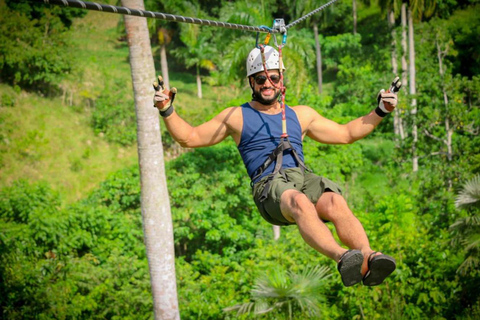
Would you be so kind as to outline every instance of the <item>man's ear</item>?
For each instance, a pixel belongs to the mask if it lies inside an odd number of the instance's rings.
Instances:
[[[254,78],[253,76],[249,76],[248,79],[250,86],[253,90],[254,87]]]

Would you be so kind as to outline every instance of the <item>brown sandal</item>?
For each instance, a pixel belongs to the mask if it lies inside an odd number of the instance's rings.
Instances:
[[[363,279],[363,284],[367,286],[373,286],[380,285],[396,268],[396,262],[394,258],[385,254],[375,255],[378,252],[374,252],[369,256],[368,263],[368,270]]]
[[[354,250],[349,250],[342,255],[338,263],[337,269],[341,275],[342,280],[343,284],[347,287],[351,286],[362,281],[361,269],[363,262],[364,258],[362,253],[358,250],[352,249]]]

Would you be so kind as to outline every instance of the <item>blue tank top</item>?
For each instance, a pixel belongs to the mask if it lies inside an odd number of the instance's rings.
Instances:
[[[272,115],[263,113],[251,107],[248,102],[242,105],[243,125],[240,142],[238,148],[250,178],[253,179],[255,172],[267,159],[279,144],[282,133],[282,113]],[[295,112],[291,108],[286,105],[285,107],[287,123],[287,130],[291,144],[296,151],[300,159],[304,162],[302,139],[302,132],[301,127]],[[298,166],[292,153],[291,150],[285,150],[283,157],[282,168],[292,168]],[[275,160],[265,171],[262,175],[253,181],[253,184],[263,177],[273,172],[275,165]]]

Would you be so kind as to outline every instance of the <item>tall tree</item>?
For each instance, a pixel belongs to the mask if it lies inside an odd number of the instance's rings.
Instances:
[[[316,65],[318,85],[318,91],[320,94],[323,92],[322,55],[322,51],[321,44],[319,36],[318,25],[320,22],[321,14],[317,13],[307,20],[307,24],[313,28],[314,33],[316,56]],[[319,7],[318,2],[314,0],[300,1],[293,1],[288,1],[292,16],[299,17],[303,16],[309,13]],[[354,12],[354,35],[356,32],[356,12]]]
[[[412,117],[411,121],[412,123],[412,172],[418,172],[418,160],[419,158],[417,150],[418,135],[417,118],[417,109],[416,88],[415,50],[414,29],[414,18],[420,20],[424,16],[430,16],[433,12],[436,4],[436,0],[411,0],[409,3],[407,15],[408,23],[408,39],[409,61],[409,93],[411,97],[411,110],[410,112]]]
[[[352,0],[352,6],[353,24],[353,34],[356,34],[357,32],[357,5],[356,0]]]
[[[399,71],[398,69],[397,54],[397,35],[395,27],[395,18],[398,13],[399,0],[380,0],[379,4],[383,11],[385,11],[387,15],[388,24],[391,31],[392,40],[391,53],[391,57],[392,71],[395,76],[397,76]],[[400,109],[396,108],[394,112],[394,132],[396,137],[400,137],[400,141],[403,141],[405,138],[405,134],[403,122]],[[406,62],[405,57],[406,43],[405,41],[405,46],[403,46],[404,42],[402,37],[402,70],[406,70]],[[402,84],[404,89],[406,84],[406,78],[404,82],[402,76]]]
[[[152,36],[152,41],[160,46],[159,51],[160,64],[162,76],[164,81],[164,85],[168,88],[170,88],[169,78],[169,72],[167,54],[167,48],[171,43],[174,38],[174,36],[178,31],[179,25],[166,21],[158,19],[148,19],[147,22],[149,27],[149,31]],[[183,1],[175,0],[145,0],[145,6],[153,11],[165,12],[170,13],[183,14],[185,9],[185,4]]]
[[[417,113],[417,101],[415,97],[416,93],[416,84],[415,55],[415,49],[413,19],[412,13],[411,9],[408,9],[408,38],[409,60],[409,93],[411,97],[411,110],[410,112],[412,116],[412,136],[413,140],[412,145],[412,171],[417,173],[418,169],[418,154],[417,150],[418,134],[418,130],[416,117]]]
[[[171,31],[168,29],[164,28],[160,28],[157,34],[160,47],[160,56],[161,70],[165,85],[168,89],[170,89],[169,78],[169,73],[167,57],[167,51],[166,49],[168,45],[171,41],[172,40]]]
[[[165,173],[162,141],[160,133],[159,118],[157,111],[152,106],[153,91],[151,82],[155,77],[155,72],[146,18],[125,16],[125,25],[129,47],[131,70],[137,119],[138,154],[139,160],[141,188],[141,207],[146,248],[149,265],[154,306],[155,319],[180,319],[178,306],[176,280],[172,221]],[[122,5],[129,8],[144,9],[143,0],[122,0]]]
[[[203,96],[202,91],[201,72],[200,74],[201,68],[211,71],[216,68],[212,58],[214,55],[214,46],[211,44],[212,32],[211,28],[202,28],[201,26],[194,24],[182,24],[180,39],[185,45],[185,47],[179,47],[172,52],[179,58],[183,59],[187,68],[194,67],[195,71],[197,87],[197,95],[200,100]],[[205,15],[200,8],[199,4],[185,2],[184,4],[185,8],[184,13],[189,16],[201,18],[205,18]]]
[[[0,81],[31,91],[39,91],[43,93],[53,93],[65,77],[75,69],[76,64],[69,51],[73,46],[69,33],[74,19],[85,15],[85,11],[56,7],[50,8],[41,3],[24,0],[5,0],[0,2],[0,51]]]

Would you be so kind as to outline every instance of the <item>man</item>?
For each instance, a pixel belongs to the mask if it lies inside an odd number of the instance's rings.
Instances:
[[[256,48],[251,51],[247,60],[247,75],[252,91],[252,101],[241,106],[226,108],[211,120],[193,128],[176,113],[170,101],[172,93],[167,90],[157,90],[154,98],[154,105],[159,109],[168,130],[174,139],[184,147],[193,148],[215,145],[231,135],[237,145],[252,182],[254,200],[262,216],[269,222],[276,225],[296,224],[304,240],[317,251],[338,262],[338,268],[345,286],[350,286],[360,282],[369,286],[381,284],[387,276],[393,272],[396,266],[394,258],[372,250],[362,225],[349,208],[338,186],[330,180],[308,172],[303,165],[302,141],[305,135],[321,143],[336,144],[349,144],[366,136],[381,122],[382,118],[393,110],[397,103],[396,94],[380,91],[377,108],[368,114],[343,125],[334,122],[323,117],[310,107],[302,105],[293,107],[285,106],[285,116],[288,129],[288,139],[280,139],[285,130],[282,126],[282,108],[278,98],[281,93],[282,81],[280,70],[284,70],[278,51],[267,45],[264,49],[265,58],[263,62],[260,49]],[[342,243],[351,249],[349,251],[339,245],[326,225],[326,221],[332,222]],[[285,149],[272,153],[283,140],[287,142]]]

